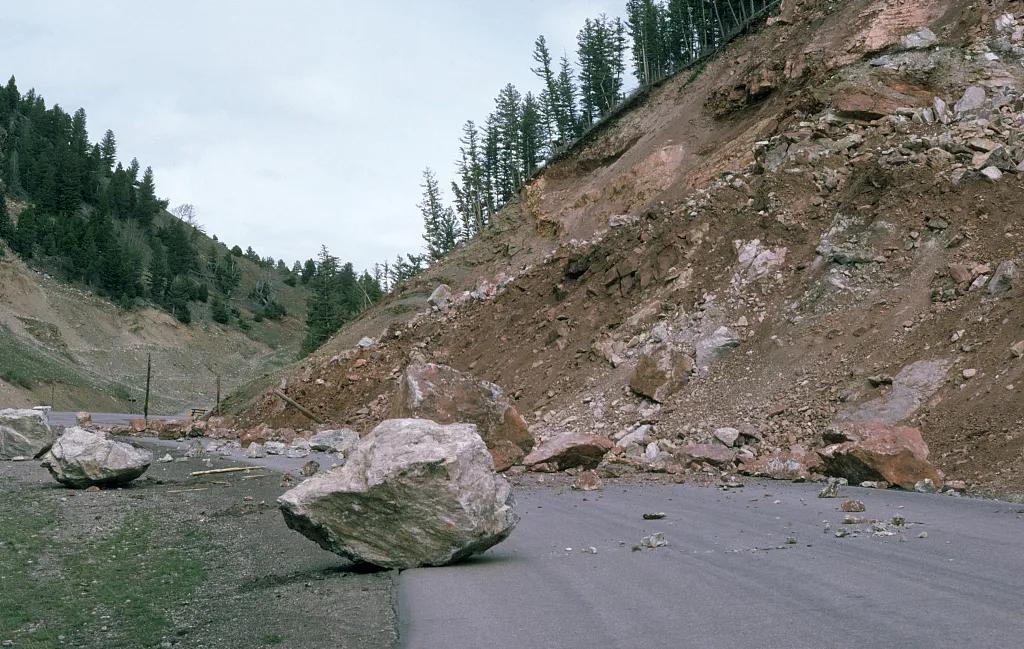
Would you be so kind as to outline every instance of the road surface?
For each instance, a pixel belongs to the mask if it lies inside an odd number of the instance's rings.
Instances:
[[[129,425],[132,419],[142,419],[142,414],[108,413],[91,413],[92,420],[94,424],[104,426],[124,426]],[[76,412],[52,411],[48,413],[49,423],[54,426],[58,425],[67,427],[76,425]],[[184,418],[185,414],[174,416],[162,416],[150,415],[150,420],[158,420],[165,421]]]
[[[566,649],[907,648],[1024,647],[1024,506],[935,495],[847,488],[843,493],[866,502],[864,517],[883,519],[901,516],[909,523],[893,536],[873,536],[869,525],[842,525],[841,499],[817,499],[819,486],[756,482],[734,491],[687,486],[605,487],[603,492],[580,493],[562,489],[532,489],[517,495],[524,519],[509,539],[477,559],[457,566],[403,571],[399,577],[397,598],[402,646],[417,649]],[[633,551],[642,537],[662,531],[670,546]],[[665,512],[664,520],[642,520],[644,512]],[[834,536],[838,529],[869,531],[842,538]]]

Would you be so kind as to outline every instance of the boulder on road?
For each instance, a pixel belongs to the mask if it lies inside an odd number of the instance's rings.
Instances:
[[[54,441],[54,435],[48,423],[47,415],[43,412],[31,409],[2,409],[0,413],[0,460],[9,460],[15,458],[31,458],[36,456],[46,449]]]
[[[518,521],[510,484],[494,472],[490,453],[472,424],[443,425],[421,419],[396,419],[384,421],[358,443],[345,466],[315,475],[277,499],[287,525],[329,550],[349,559],[388,568],[446,565],[485,550],[507,538]]]
[[[565,433],[538,445],[522,462],[533,471],[558,471],[576,467],[587,469],[596,468],[603,458],[615,445],[609,439],[599,436],[581,433]]]
[[[473,423],[489,449],[501,448],[501,453],[493,453],[496,470],[503,471],[516,463],[534,447],[534,439],[523,418],[497,385],[477,379],[446,365],[430,363],[413,363],[408,366],[401,376],[398,393],[392,402],[391,416],[395,418],[423,418],[442,424]],[[510,453],[511,447],[501,441],[508,442],[519,451]]]
[[[843,426],[842,431],[849,441],[827,446],[817,451],[823,462],[822,472],[826,475],[845,478],[852,484],[859,484],[866,481],[885,481],[911,491],[920,480],[928,479],[941,486],[942,478],[937,469],[927,461],[928,448],[919,429],[906,426],[897,426],[879,422],[862,422]]]
[[[52,447],[43,457],[42,466],[46,467],[57,481],[66,486],[74,488],[84,488],[92,486],[111,486],[125,484],[142,475],[153,461],[153,455],[149,450],[139,449],[126,443],[108,439],[104,434],[77,427],[68,428],[54,443]]]
[[[358,443],[360,439],[360,434],[356,431],[349,429],[339,429],[337,430],[328,430],[320,432],[312,436],[309,441],[310,448],[314,451],[332,453],[342,453],[347,455]]]
[[[788,450],[781,449],[759,456],[752,460],[744,462],[739,469],[739,473],[745,475],[765,477],[776,480],[805,481],[812,477],[811,472],[819,470],[821,461],[816,453],[806,451],[801,445],[795,445]]]

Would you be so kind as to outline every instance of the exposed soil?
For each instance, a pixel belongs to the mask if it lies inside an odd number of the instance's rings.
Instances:
[[[1001,262],[1024,264],[1024,216],[1019,198],[1024,181],[1011,167],[1024,159],[1019,133],[1024,119],[1019,47],[993,31],[994,19],[1012,3],[858,1],[840,4],[823,0],[787,3],[785,20],[741,39],[696,76],[671,79],[572,154],[544,171],[506,216],[506,229],[469,244],[346,330],[275,384],[326,421],[367,430],[385,416],[400,368],[415,357],[445,363],[505,387],[541,438],[569,429],[611,435],[648,422],[661,445],[707,442],[716,427],[733,426],[757,435],[756,454],[820,446],[827,426],[893,394],[890,378],[924,360],[944,369],[935,386],[918,392],[897,420],[920,428],[946,478],[966,481],[977,491],[1024,492],[1024,362],[1010,351],[1024,336],[1024,280],[995,295],[986,285]],[[698,343],[722,326],[736,335],[739,346],[693,374],[688,384],[659,405],[635,395],[625,386],[638,358],[662,343],[692,355]],[[312,422],[266,391],[241,408],[240,425],[309,429]],[[947,122],[921,116],[938,96],[951,107],[971,82],[1006,102]],[[997,183],[980,176],[979,139],[997,139],[1013,162]],[[443,280],[460,296],[446,314],[426,309],[424,296]],[[900,38],[926,25],[939,36],[936,47],[902,51]],[[741,249],[761,254],[764,269],[740,258]],[[380,340],[372,350],[353,347],[364,334]],[[458,293],[476,287],[479,300]]]

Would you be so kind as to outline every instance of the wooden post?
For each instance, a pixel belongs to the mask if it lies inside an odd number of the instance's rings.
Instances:
[[[145,393],[144,408],[144,420],[148,423],[149,400],[150,394],[151,370],[151,354],[147,354],[147,369]]]
[[[274,394],[283,400],[288,404],[296,408],[299,412],[312,420],[318,424],[322,424],[324,422],[310,411],[292,399],[279,390],[273,390]]]
[[[213,414],[219,415],[221,396],[221,379],[220,375],[217,375],[216,380],[216,406]]]

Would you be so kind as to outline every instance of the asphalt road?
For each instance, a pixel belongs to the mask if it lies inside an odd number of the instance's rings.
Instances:
[[[91,413],[93,423],[99,425],[107,426],[124,425],[128,425],[132,419],[138,419],[143,416],[139,414],[111,413],[95,413]],[[76,425],[76,412],[52,411],[48,413],[49,423],[54,426],[58,425],[67,427]],[[171,416],[162,416],[150,415],[150,419],[167,421],[183,417],[185,415]]]
[[[842,525],[841,500],[816,498],[818,485],[755,483],[734,491],[686,486],[606,487],[603,492],[579,493],[560,488],[533,489],[517,493],[523,520],[508,540],[471,562],[449,567],[402,571],[397,594],[401,644],[412,649],[571,649],[904,648],[1024,647],[1024,506],[935,495],[847,488],[843,494],[864,501],[868,510],[859,516],[881,519],[903,516],[908,524],[891,536],[873,536],[869,525]],[[642,536],[663,531],[669,546],[634,551]],[[666,512],[664,520],[643,521],[644,512]],[[837,539],[836,530],[867,530]]]

